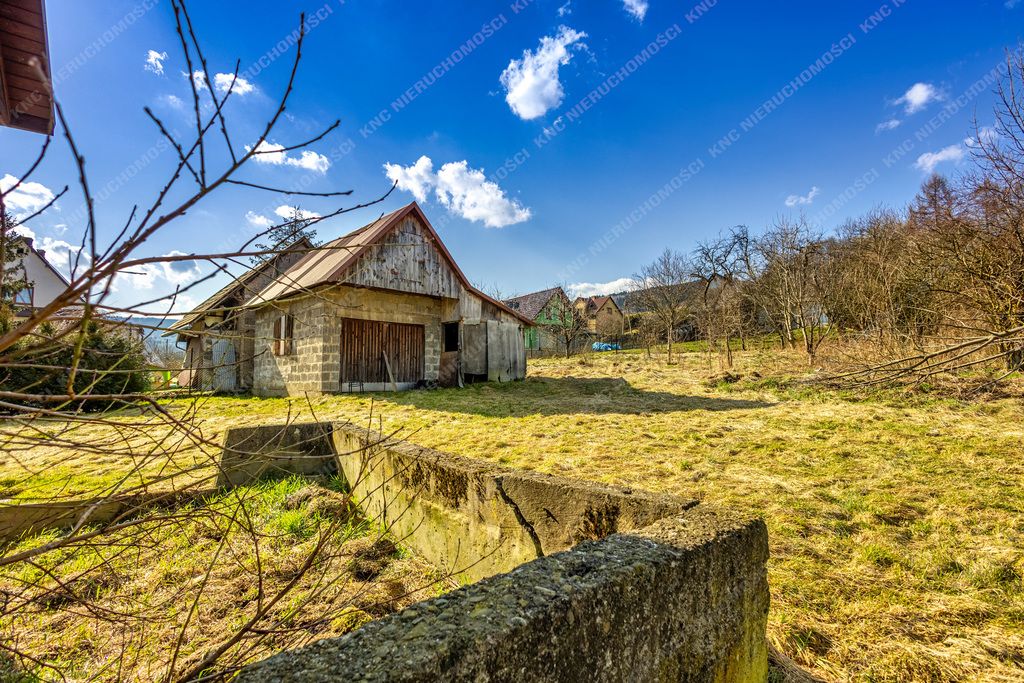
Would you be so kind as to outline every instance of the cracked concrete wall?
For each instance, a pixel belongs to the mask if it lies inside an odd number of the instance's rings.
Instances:
[[[340,638],[323,640],[295,651],[283,653],[241,670],[238,683],[311,683],[320,681],[514,683],[521,681],[619,683],[685,681],[689,683],[765,683],[767,676],[766,624],[769,601],[766,569],[768,533],[763,522],[698,506],[630,534],[617,534],[530,562],[514,570],[415,605]]]
[[[217,486],[221,488],[243,485],[261,477],[288,474],[312,476],[336,474],[337,468],[331,438],[332,427],[331,423],[290,423],[292,424],[234,428],[227,430],[224,439],[218,474]]]
[[[765,683],[767,676],[766,626],[769,600],[766,565],[768,554],[767,531],[763,521],[698,505],[695,501],[519,471],[382,438],[382,434],[353,426],[326,423],[240,430],[226,438],[226,457],[240,457],[251,445],[263,449],[235,463],[242,473],[266,471],[266,462],[300,468],[327,455],[348,483],[365,516],[385,525],[393,537],[433,564],[474,583],[367,625],[350,634],[277,655],[242,669],[236,681],[279,683],[348,680],[372,682],[431,681],[510,683],[521,681],[619,683],[677,681],[692,683]]]
[[[516,470],[477,460],[472,460],[398,441],[382,442],[382,435],[359,427],[335,425],[332,435],[339,470],[346,478],[364,515],[383,523],[400,542],[440,568],[472,581],[508,571],[536,558],[570,548],[580,542],[648,526],[655,521],[697,505],[695,501]]]

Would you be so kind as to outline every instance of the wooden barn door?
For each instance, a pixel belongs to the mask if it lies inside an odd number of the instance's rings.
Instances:
[[[344,318],[341,322],[340,363],[341,389],[359,388],[352,385],[371,384],[414,383],[423,379],[425,346],[424,326],[418,325],[361,320]]]

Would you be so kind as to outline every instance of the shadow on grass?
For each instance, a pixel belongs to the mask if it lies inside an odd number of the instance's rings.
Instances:
[[[531,377],[523,381],[469,385],[462,389],[445,389],[433,391],[412,391],[380,397],[393,404],[446,412],[466,413],[488,417],[523,417],[532,415],[619,414],[637,415],[701,410],[706,411],[744,410],[771,407],[771,403],[736,399],[683,395],[666,392],[645,391],[635,388],[622,378]]]

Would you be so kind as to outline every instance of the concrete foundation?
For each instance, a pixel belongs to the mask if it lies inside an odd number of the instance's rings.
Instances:
[[[345,637],[321,641],[300,650],[279,654],[242,671],[236,681],[273,683],[327,681],[479,682],[498,683],[573,681],[606,682],[685,681],[689,683],[764,682],[768,678],[765,632],[768,604],[766,572],[767,538],[763,523],[707,511],[697,507],[633,534],[619,534],[541,559],[374,622]]]
[[[510,469],[482,461],[467,459],[400,441],[382,441],[380,434],[352,426],[337,427],[331,433],[339,467],[365,516],[383,525],[394,538],[443,570],[466,580],[477,580],[512,569],[527,561],[569,548],[584,540],[601,538],[617,532],[635,530],[696,505],[696,501],[632,491],[580,481]]]
[[[453,575],[478,582],[367,625],[352,634],[280,654],[242,670],[238,681],[510,681],[685,681],[694,683],[757,682],[767,679],[766,623],[769,598],[766,567],[768,551],[766,526],[758,519],[712,510],[694,501],[512,470],[403,443],[382,440],[380,434],[346,425],[329,427],[330,450],[365,516],[386,527],[400,542]],[[324,433],[326,426],[303,426]]]

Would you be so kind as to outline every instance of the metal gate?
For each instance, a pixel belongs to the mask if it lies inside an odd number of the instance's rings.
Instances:
[[[237,370],[235,349],[233,344],[230,340],[218,339],[212,343],[212,390],[216,392],[231,392],[236,390],[236,382]]]

